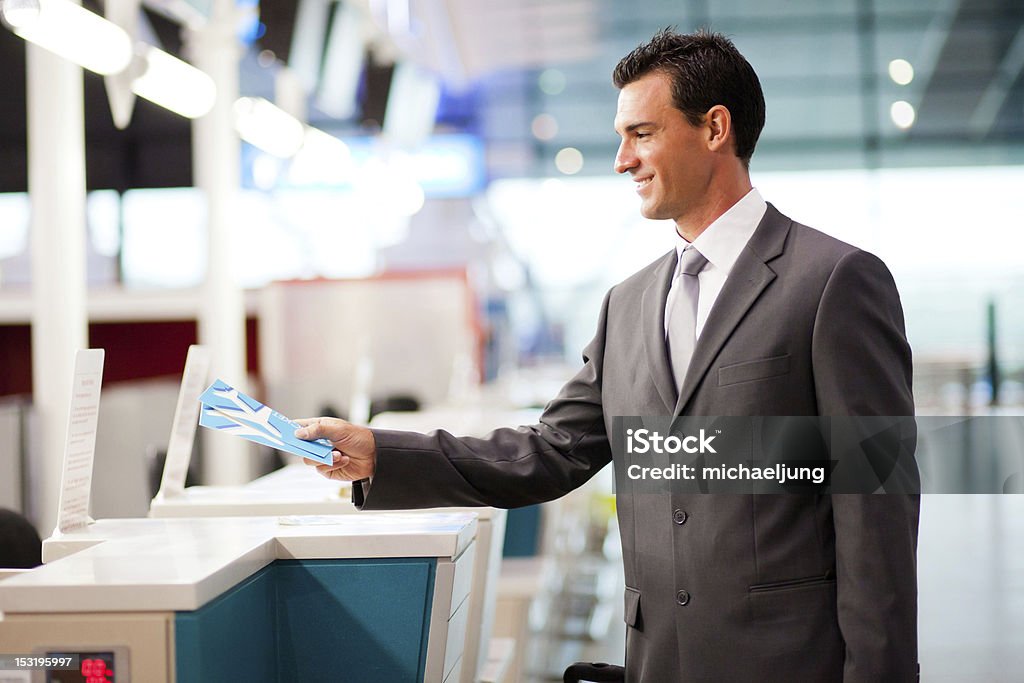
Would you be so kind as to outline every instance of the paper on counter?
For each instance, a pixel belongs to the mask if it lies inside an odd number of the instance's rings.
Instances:
[[[288,515],[278,517],[278,524],[285,526],[307,526],[330,525],[340,524],[350,520],[341,515]]]
[[[199,396],[201,407],[199,425],[238,436],[254,442],[325,464],[333,464],[332,445],[328,440],[305,441],[295,437],[294,432],[300,425],[218,379]]]
[[[87,526],[90,522],[89,509],[99,405],[105,352],[101,349],[83,349],[76,352],[60,490],[58,518],[56,533],[64,533]]]
[[[163,498],[183,494],[190,462],[199,408],[197,402],[208,377],[212,354],[208,348],[197,345],[191,345],[188,351],[174,416],[159,493]]]

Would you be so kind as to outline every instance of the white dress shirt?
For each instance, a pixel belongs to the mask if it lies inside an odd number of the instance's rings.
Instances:
[[[699,291],[696,321],[696,337],[699,338],[711,310],[723,287],[736,261],[765,214],[768,206],[755,187],[701,233],[692,244],[709,262],[698,275]],[[669,314],[678,288],[679,274],[678,267],[665,303],[665,333],[667,338]],[[677,265],[682,253],[691,244],[677,233]]]

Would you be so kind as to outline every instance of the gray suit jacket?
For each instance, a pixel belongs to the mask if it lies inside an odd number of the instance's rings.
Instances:
[[[365,509],[467,505],[520,506],[553,499],[579,486],[612,459],[608,436],[616,415],[798,416],[803,415],[913,415],[911,361],[898,294],[889,271],[878,258],[788,219],[771,206],[736,263],[704,327],[681,392],[677,397],[664,344],[664,305],[676,258],[674,250],[610,290],[605,299],[596,336],[584,351],[584,366],[547,407],[538,425],[495,431],[485,438],[457,438],[441,430],[427,435],[375,430],[378,458],[372,487],[356,486],[354,498]],[[916,549],[919,498],[907,495],[800,495],[644,494],[620,491],[617,502],[625,571],[626,664],[628,681],[839,681],[892,682],[916,679]]]

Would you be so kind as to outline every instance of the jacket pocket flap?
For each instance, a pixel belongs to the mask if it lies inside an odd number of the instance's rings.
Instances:
[[[787,374],[790,370],[790,354],[742,362],[722,367],[718,371],[718,385],[722,386],[773,377]]]
[[[627,586],[624,593],[624,620],[626,624],[632,627],[636,627],[639,613],[641,592]]]

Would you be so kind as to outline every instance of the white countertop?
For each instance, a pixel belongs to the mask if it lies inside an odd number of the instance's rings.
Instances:
[[[244,485],[244,489],[257,491],[280,490],[296,491],[300,490],[308,494],[314,492],[326,498],[349,500],[351,495],[351,484],[329,479],[318,473],[314,466],[308,465],[301,461],[296,461],[256,479]]]
[[[194,486],[186,488],[181,495],[170,497],[158,497],[151,502],[149,516],[155,518],[226,516],[349,514],[359,512],[351,502],[351,485],[325,478],[312,467],[299,462],[288,465],[242,486]],[[479,507],[433,508],[427,514],[442,512],[473,512],[482,520],[490,519],[495,513],[493,508]],[[414,514],[425,514],[418,509]],[[44,548],[44,561],[48,561]]]
[[[368,514],[309,517],[227,517],[219,518],[100,520],[85,529],[43,542],[56,556],[58,547],[73,553],[49,564],[0,582],[0,612],[15,613],[153,611],[194,611],[275,560],[290,559],[437,557],[456,558],[468,547],[476,535],[476,517],[469,513],[433,514]]]
[[[339,497],[336,483],[333,491],[322,487],[299,488],[255,489],[244,486],[189,486],[181,495],[156,498],[151,502],[149,516],[155,518],[202,516],[344,514],[358,512],[348,496]]]

